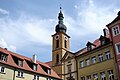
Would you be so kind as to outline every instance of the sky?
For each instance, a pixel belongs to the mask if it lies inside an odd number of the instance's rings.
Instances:
[[[64,17],[64,24],[66,25],[67,29],[67,34],[71,37],[70,42],[70,51],[75,52],[85,47],[86,47],[86,43],[89,41],[93,42],[96,39],[100,37],[103,33],[103,29],[108,27],[105,26],[112,21],[117,15],[117,14],[120,9],[120,0],[0,0],[0,47],[6,48],[11,51],[32,58],[32,55],[35,54],[37,55],[37,60],[44,62],[51,61],[52,59],[52,39],[51,34],[52,36],[55,32],[55,27],[58,23],[58,16],[60,5],[61,4]]]

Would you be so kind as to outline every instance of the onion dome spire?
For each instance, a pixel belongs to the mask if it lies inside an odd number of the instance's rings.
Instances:
[[[62,32],[66,33],[67,28],[66,27],[63,23],[63,19],[64,19],[62,11],[62,8],[60,6],[60,11],[58,17],[58,25],[57,23],[55,31],[58,33],[58,32]]]

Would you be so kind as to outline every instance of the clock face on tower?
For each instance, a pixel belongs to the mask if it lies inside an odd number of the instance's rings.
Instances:
[[[55,38],[57,41],[59,39],[59,35],[56,35]]]

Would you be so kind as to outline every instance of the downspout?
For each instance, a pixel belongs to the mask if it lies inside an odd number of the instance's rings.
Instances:
[[[78,65],[77,60],[75,55],[76,64],[76,68],[77,80],[78,80]]]
[[[14,68],[13,79],[14,80],[15,80],[15,74],[16,68]]]

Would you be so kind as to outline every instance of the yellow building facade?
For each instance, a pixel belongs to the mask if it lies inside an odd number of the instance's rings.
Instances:
[[[112,43],[111,42],[109,43],[104,45],[100,45],[100,46],[91,50],[87,50],[87,51],[83,53],[78,56],[77,57],[78,75],[78,80],[118,80],[118,77],[116,69],[115,55],[114,54]]]

